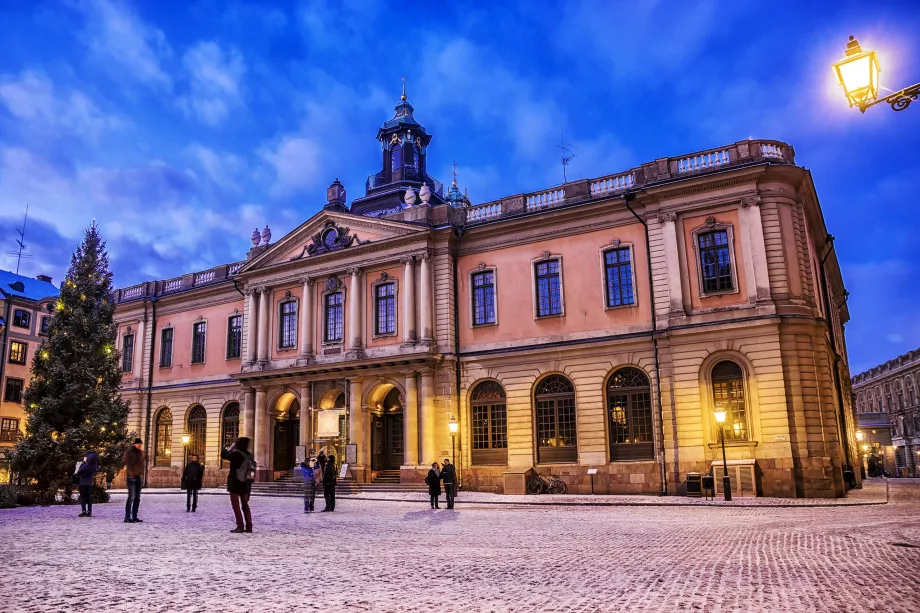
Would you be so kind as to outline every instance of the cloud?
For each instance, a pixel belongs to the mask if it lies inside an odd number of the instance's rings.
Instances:
[[[234,190],[239,189],[238,177],[243,173],[244,163],[242,157],[229,153],[222,153],[197,143],[187,147],[187,153],[195,159],[211,181],[223,189]]]
[[[232,110],[243,106],[241,81],[246,69],[242,55],[235,49],[225,51],[214,42],[201,42],[186,52],[183,59],[183,65],[189,77],[189,94],[179,99],[180,107],[189,115],[194,116],[207,125],[214,127],[224,123]]]
[[[169,90],[172,85],[172,79],[162,64],[171,56],[172,52],[165,35],[161,30],[146,23],[126,5],[119,2],[107,0],[88,0],[79,6],[87,18],[87,28],[83,38],[93,57],[112,73],[118,80],[129,80]]]
[[[319,180],[319,176],[316,172],[320,165],[320,147],[318,143],[310,139],[298,136],[285,136],[274,147],[260,149],[259,155],[269,163],[275,172],[275,182],[271,189],[276,196],[284,196],[316,186]]]

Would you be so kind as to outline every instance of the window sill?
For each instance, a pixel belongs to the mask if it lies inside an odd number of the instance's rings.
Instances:
[[[384,333],[376,333],[371,336],[372,340],[380,339],[395,338],[398,336],[396,331],[392,332]]]
[[[323,341],[321,344],[322,347],[332,348],[337,347],[344,347],[344,340],[334,340],[332,341]]]
[[[158,366],[158,369],[163,370],[168,370],[172,368],[172,364],[168,365],[162,365],[162,364]]]
[[[700,298],[702,299],[721,296],[739,294],[740,290],[736,288],[735,289],[710,292],[700,292]]]
[[[232,361],[241,360],[241,356],[231,357],[233,356],[229,356],[225,358],[225,361]]]
[[[564,311],[563,313],[548,315],[538,315],[534,317],[535,321],[537,321],[549,319],[560,318],[564,317]]]
[[[278,347],[276,352],[283,353],[294,351],[297,349],[296,345],[292,345],[294,346],[286,347]]]
[[[637,302],[632,302],[634,303],[620,305],[610,306],[605,306],[604,311],[618,310],[635,308],[639,307]]]
[[[497,321],[495,322],[489,322],[477,324],[475,323],[471,324],[471,329],[494,327],[498,325]]]
[[[755,441],[726,441],[724,444],[726,448],[755,447],[759,445],[759,441],[753,440]],[[709,449],[721,448],[722,444],[721,442],[709,442],[708,445]]]
[[[196,361],[194,362],[190,362],[190,366],[197,366],[202,365],[206,363],[205,361]]]

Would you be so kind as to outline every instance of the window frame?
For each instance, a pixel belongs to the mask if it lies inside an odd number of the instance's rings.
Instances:
[[[604,381],[604,399],[608,432],[608,451],[611,462],[655,461],[656,437],[654,418],[654,407],[651,378],[645,370],[635,365],[625,364],[616,368]],[[636,434],[636,400],[644,400],[647,404],[644,417],[648,440],[641,442],[616,442],[611,399],[615,396],[626,396],[625,417],[626,421],[627,439]],[[634,370],[641,374],[647,385],[643,386],[611,387],[611,383],[617,374],[628,370]]]
[[[158,368],[171,368],[173,363],[173,359],[175,343],[175,334],[173,326],[168,326],[160,329],[160,354],[158,364]],[[169,333],[169,351],[167,357],[166,350],[166,340],[165,336],[168,331]]]
[[[552,464],[578,464],[578,419],[577,390],[573,380],[563,373],[554,372],[547,374],[536,381],[532,389],[532,423],[537,464],[541,465]],[[539,402],[553,402],[555,438],[559,436],[559,403],[564,400],[571,400],[572,406],[574,444],[558,446],[540,446]],[[539,394],[538,390],[544,383],[552,377],[560,377],[566,380],[573,391],[562,394]],[[553,450],[561,450],[554,453]]]
[[[388,276],[384,279],[379,279],[371,284],[370,289],[370,294],[372,302],[371,316],[372,318],[372,339],[383,338],[388,338],[398,336],[399,332],[399,318],[400,314],[399,297],[399,288],[398,279]],[[392,331],[382,332],[378,331],[379,315],[378,307],[381,300],[388,300],[392,298],[393,304],[393,327]],[[388,285],[393,285],[393,295],[382,299],[377,296],[377,292],[379,288]]]
[[[691,231],[691,245],[695,258],[696,275],[699,297],[704,298],[735,294],[741,292],[737,274],[737,261],[734,236],[734,229],[732,224],[717,221],[715,217],[711,215],[707,219],[705,223]],[[732,288],[730,289],[706,292],[704,283],[702,255],[699,240],[700,235],[721,231],[726,232],[727,247],[729,252]]]
[[[121,352],[122,350],[120,369],[123,374],[128,374],[133,373],[134,369],[135,343],[136,336],[133,331],[122,335]],[[130,344],[128,341],[130,338]]]
[[[470,325],[471,328],[481,328],[493,326],[498,326],[499,322],[498,289],[498,282],[497,267],[481,264],[476,268],[469,271],[467,276],[468,280],[469,294],[468,308]],[[492,273],[492,296],[494,320],[490,322],[476,323],[476,304],[475,300],[476,292],[475,280],[478,275]]]
[[[202,404],[198,403],[191,406],[185,419],[185,433],[190,437],[188,446],[185,455],[188,459],[193,455],[197,455],[202,464],[205,463],[207,448],[207,424],[208,420],[207,411]],[[195,415],[200,408],[200,413],[204,417],[199,417]],[[199,434],[202,436],[195,436]]]
[[[287,297],[278,302],[276,312],[278,316],[277,339],[277,351],[288,351],[296,349],[298,345],[298,318],[300,314],[300,307],[298,299],[291,297]],[[290,344],[284,344],[285,338],[285,318],[291,317],[293,324],[292,338]],[[293,313],[285,313],[284,308],[293,304]]]
[[[227,329],[226,360],[234,360],[242,358],[242,351],[243,329],[244,319],[243,314],[236,312],[227,317]],[[239,319],[238,338],[233,336],[234,328],[232,323],[234,319]],[[232,355],[231,350],[234,345],[236,350],[236,355]],[[235,340],[235,345],[233,343]]]
[[[708,366],[707,376],[708,392],[711,404],[710,419],[713,429],[713,440],[716,445],[720,444],[719,426],[715,419],[713,412],[717,408],[716,382],[721,381],[730,381],[726,378],[716,379],[713,374],[715,370],[721,363],[728,362],[734,364],[740,371],[739,384],[742,396],[744,415],[743,423],[745,432],[743,438],[736,438],[733,427],[729,425],[735,421],[731,418],[734,414],[732,407],[726,408],[725,445],[749,445],[755,443],[754,434],[752,430],[752,416],[753,408],[748,386],[746,366],[738,360],[725,356],[715,360]]]
[[[30,343],[15,339],[10,340],[8,355],[8,364],[25,365],[28,363],[28,347]],[[14,360],[13,346],[14,344],[22,346],[22,361]]]
[[[477,382],[470,388],[469,397],[469,440],[471,459],[471,464],[479,466],[503,466],[508,464],[508,423],[507,392],[499,380],[491,379],[485,379]],[[477,449],[474,442],[477,435],[477,423],[475,415],[477,409],[485,409],[486,413],[485,434],[489,447]],[[497,419],[496,410],[499,406],[503,407],[503,415],[504,447],[495,447],[493,438]],[[494,383],[501,391],[502,395],[501,399],[494,398],[482,399],[475,399],[476,392],[482,387]]]
[[[603,308],[605,311],[612,310],[635,308],[639,306],[636,276],[636,264],[634,244],[623,242],[616,240],[605,246],[599,250],[599,255],[601,282],[602,291],[601,294]],[[624,250],[628,250],[630,260],[631,276],[630,283],[633,302],[627,304],[611,305],[609,303],[610,290],[608,283],[606,255],[612,251]],[[612,266],[619,267],[623,265],[621,262]]]
[[[538,258],[532,259],[530,263],[532,281],[531,288],[531,292],[534,320],[541,320],[561,317],[565,317],[564,265],[562,255],[551,254],[550,252],[545,252]],[[539,314],[539,291],[538,282],[540,277],[537,272],[537,265],[553,261],[558,262],[559,291],[560,295],[560,312],[543,315]]]
[[[340,287],[336,289],[323,292],[322,297],[322,343],[323,346],[336,346],[344,344],[346,332],[345,329],[345,304],[346,296],[344,287]],[[337,339],[328,339],[328,306],[327,301],[329,297],[338,293],[341,297],[341,301],[338,307],[341,314],[341,337]]]
[[[240,403],[236,401],[228,402],[221,411],[220,428],[220,449],[222,450],[230,447],[240,435],[241,416],[240,407]],[[227,423],[235,423],[236,425],[233,436],[229,437],[229,444],[227,434]],[[229,461],[221,459],[220,468],[229,468]],[[235,407],[236,412],[235,416],[227,416],[227,412]]]
[[[20,434],[19,426],[20,420],[19,418],[7,416],[3,416],[0,420],[0,442],[18,442]]]
[[[14,309],[11,325],[14,327],[31,330],[32,318],[32,311],[30,310],[16,308],[18,309]],[[25,323],[21,323],[23,318],[25,318]]]
[[[26,388],[25,384],[25,380],[15,377],[7,377],[4,383],[3,398],[3,402],[8,402],[22,404],[23,400],[23,396]],[[11,382],[19,382],[18,399],[13,399],[9,397],[10,386]]]
[[[197,321],[193,322],[191,340],[190,365],[197,365],[206,363],[207,347],[207,320],[202,319]],[[203,339],[201,343],[201,360],[196,360],[196,342],[198,333],[196,329],[200,326],[204,326],[203,331]]]
[[[153,468],[170,467],[172,462],[172,432],[174,419],[171,410],[168,406],[163,406],[156,412],[154,422],[154,457]],[[165,433],[166,444],[161,444],[163,441],[162,433]],[[167,422],[163,417],[165,412],[169,417]],[[161,425],[165,427],[161,433]],[[162,448],[163,454],[159,454]]]
[[[46,315],[40,317],[39,334],[41,336],[47,336],[48,332],[51,322],[51,316]]]

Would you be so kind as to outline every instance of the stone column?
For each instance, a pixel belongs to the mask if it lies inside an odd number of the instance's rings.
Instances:
[[[269,454],[269,440],[268,433],[269,427],[267,411],[267,391],[263,388],[257,388],[255,392],[255,410],[253,443],[254,447],[252,451],[257,462],[259,471],[266,471],[270,468],[268,460]]]
[[[251,442],[254,442],[255,397],[255,390],[252,388],[245,388],[244,393],[244,405],[240,427],[241,436],[250,438]]]
[[[433,372],[427,371],[421,373],[421,394],[420,429],[422,441],[422,456],[420,460],[424,466],[437,460],[437,437],[436,414],[434,392],[434,377]]]
[[[259,309],[258,328],[258,361],[264,364],[269,361],[269,347],[271,320],[270,316],[271,312],[271,288],[261,288],[260,291],[261,296]]]
[[[434,333],[432,321],[432,285],[430,255],[426,250],[420,257],[420,323],[421,343],[429,345],[434,341]]]
[[[300,388],[300,407],[299,430],[299,436],[300,444],[305,446],[305,453],[309,454],[309,450],[313,444],[312,419],[312,403],[309,397],[309,383],[303,382]]]
[[[139,381],[143,378],[143,368],[145,360],[149,357],[145,349],[145,325],[143,321],[140,321],[135,335],[134,350],[134,378]]]
[[[248,310],[245,321],[247,342],[246,359],[246,364],[254,364],[257,359],[258,301],[258,293],[255,289],[250,289],[246,292],[248,304]]]
[[[419,419],[417,385],[416,382],[416,373],[411,371],[406,374],[405,390],[406,394],[404,412],[404,449],[405,465],[410,466],[418,466],[419,461],[418,452],[419,446],[418,425]]]
[[[680,266],[680,254],[677,239],[676,214],[672,212],[666,212],[658,214],[658,218],[661,228],[667,272],[667,278],[669,298],[669,313],[681,316],[685,315],[682,293]],[[652,266],[651,261],[647,265]]]
[[[364,413],[362,409],[363,385],[361,377],[355,377],[348,380],[350,386],[349,395],[349,418],[350,438],[349,442],[357,446],[357,457],[356,467],[363,467],[366,462],[364,424]]]
[[[407,256],[401,259],[404,266],[402,285],[403,300],[402,309],[403,346],[409,346],[414,345],[416,341],[415,316],[415,305],[414,260],[414,256]]]
[[[759,196],[745,198],[742,200],[741,223],[742,244],[745,251],[745,267],[749,299],[751,303],[771,300],[771,293],[762,218],[760,208],[761,200]]]
[[[307,363],[314,354],[313,341],[314,343],[314,293],[313,291],[314,283],[313,279],[307,278],[303,278],[303,288],[301,304],[300,341],[300,357]]]
[[[348,314],[347,331],[349,340],[348,351],[352,357],[359,357],[363,351],[361,314],[362,296],[361,286],[362,272],[360,268],[355,267],[348,269],[349,280],[348,297]]]

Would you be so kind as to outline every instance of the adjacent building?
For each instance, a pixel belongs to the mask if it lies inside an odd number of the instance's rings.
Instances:
[[[148,484],[176,486],[186,453],[202,456],[211,485],[227,479],[218,454],[239,435],[251,436],[263,481],[290,471],[304,446],[338,456],[358,481],[391,478],[420,482],[431,462],[454,456],[465,488],[516,492],[528,470],[560,474],[574,491],[593,491],[619,493],[678,493],[690,472],[722,471],[720,429],[713,412],[725,411],[724,438],[736,494],[833,498],[846,492],[845,471],[858,463],[843,326],[848,319],[844,286],[810,173],[796,164],[792,146],[778,141],[749,140],[650,162],[608,175],[474,205],[454,180],[446,188],[431,175],[427,157],[431,138],[404,95],[376,136],[382,164],[351,203],[338,179],[330,185],[323,209],[274,243],[269,228],[253,232],[251,250],[239,261],[165,280],[153,280],[116,291],[125,396],[132,402],[131,425],[148,443]]]
[[[0,482],[5,482],[9,478],[7,454],[13,448],[25,429],[25,413],[23,409],[23,393],[29,384],[31,360],[47,328],[59,290],[52,283],[50,277],[41,275],[35,278],[27,277],[8,271],[0,270],[0,368],[0,382],[2,389],[0,400]]]
[[[891,476],[920,477],[920,397],[917,390],[920,385],[920,349],[916,349],[857,375],[853,379],[853,389],[860,425],[864,438],[865,464],[883,466]]]

